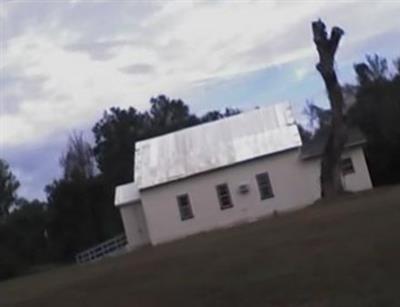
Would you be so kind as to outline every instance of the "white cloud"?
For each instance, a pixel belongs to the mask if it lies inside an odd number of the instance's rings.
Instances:
[[[0,146],[9,146],[32,142],[48,137],[54,132],[71,129],[84,123],[94,122],[105,108],[115,105],[143,108],[151,96],[161,93],[174,94],[189,88],[201,80],[231,77],[242,73],[308,57],[315,56],[311,40],[310,21],[322,16],[330,24],[340,24],[346,31],[348,39],[343,46],[343,55],[350,53],[351,45],[362,41],[373,35],[399,27],[400,4],[394,2],[372,3],[316,1],[282,3],[277,1],[231,2],[156,2],[148,7],[124,1],[113,3],[113,9],[106,15],[108,2],[90,3],[103,10],[94,10],[89,19],[87,12],[80,14],[88,3],[78,1],[71,6],[56,10],[40,11],[41,3],[37,4],[39,9],[30,14],[42,15],[18,33],[8,38],[1,55],[2,86],[7,87],[4,81],[8,74],[18,72],[21,79],[42,78],[40,95],[33,95],[23,86],[13,87],[14,96],[18,98],[16,111],[9,113],[2,111],[0,115]],[[11,25],[10,15],[6,9],[2,9],[0,16],[6,27]],[[293,72],[300,80],[308,70],[302,67]],[[128,73],[140,67],[147,70],[140,73]],[[13,6],[13,12],[22,8],[22,4]],[[8,103],[3,95],[0,102],[3,106]]]
[[[14,67],[25,67],[23,71],[25,79],[36,76],[46,76],[46,80],[43,84],[43,95],[36,98],[31,98],[28,92],[20,103],[18,113],[2,114],[1,119],[4,124],[5,133],[1,133],[1,140],[3,144],[10,145],[29,142],[39,138],[43,138],[60,129],[69,129],[73,126],[93,117],[93,115],[113,104],[121,104],[126,105],[130,103],[128,99],[137,98],[139,103],[137,107],[144,103],[154,89],[142,83],[140,93],[131,94],[133,84],[141,84],[140,77],[136,79],[119,71],[113,62],[92,61],[86,53],[70,52],[66,51],[59,44],[45,36],[34,32],[15,39],[7,51],[6,57],[7,69],[10,70]]]

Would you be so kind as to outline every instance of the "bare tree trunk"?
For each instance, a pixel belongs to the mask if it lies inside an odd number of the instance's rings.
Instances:
[[[316,66],[324,81],[331,107],[332,115],[331,127],[328,138],[321,161],[321,174],[320,178],[321,188],[321,196],[326,198],[335,196],[343,192],[343,185],[341,179],[341,172],[340,165],[341,157],[347,137],[346,127],[343,113],[344,105],[344,101],[341,87],[338,81],[334,66],[334,57],[338,47],[339,43],[344,31],[336,26],[332,28],[330,37],[328,38],[325,25],[321,20],[312,23],[313,38],[319,55],[319,62]]]

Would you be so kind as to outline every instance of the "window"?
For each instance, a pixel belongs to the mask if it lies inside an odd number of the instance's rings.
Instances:
[[[219,200],[221,210],[227,209],[233,207],[233,203],[232,203],[230,194],[229,189],[227,184],[221,184],[216,186],[217,195]]]
[[[178,206],[181,218],[182,221],[186,220],[191,219],[194,217],[188,194],[178,195],[177,198]]]
[[[345,158],[341,160],[341,170],[343,175],[345,175],[355,173],[354,167],[352,162],[351,158]]]
[[[269,176],[267,172],[263,173],[256,175],[256,178],[259,191],[261,200],[268,199],[266,198],[271,198],[274,196]]]

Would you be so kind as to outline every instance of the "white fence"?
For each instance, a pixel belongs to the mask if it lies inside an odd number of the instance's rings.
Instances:
[[[127,243],[127,239],[124,233],[113,238],[77,254],[75,257],[77,263],[80,264],[97,260],[107,255],[113,254],[125,247]]]

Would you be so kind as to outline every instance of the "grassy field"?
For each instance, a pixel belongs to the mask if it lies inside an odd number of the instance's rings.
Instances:
[[[83,266],[72,266],[8,281],[0,284],[0,306],[50,306],[54,307],[107,306],[275,306],[283,307],[296,306],[361,306],[400,306],[400,186],[384,188],[356,195],[350,195],[334,202],[317,204],[300,211],[263,220],[255,223],[196,236],[187,239],[153,248],[147,248],[122,256],[108,259],[95,264]]]

